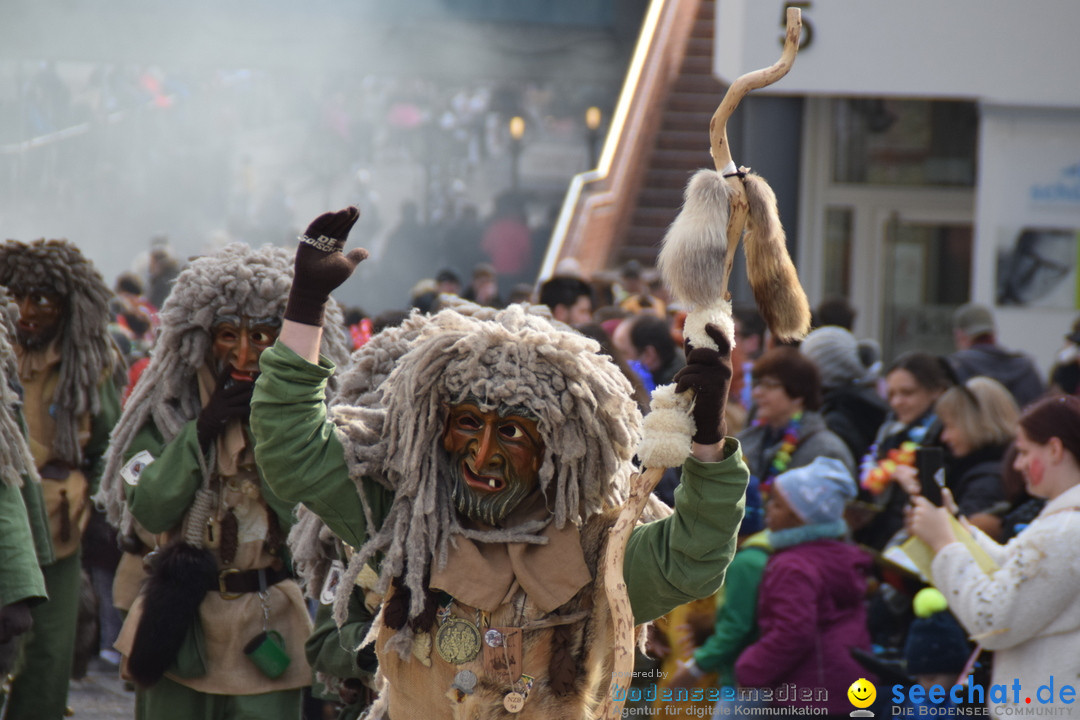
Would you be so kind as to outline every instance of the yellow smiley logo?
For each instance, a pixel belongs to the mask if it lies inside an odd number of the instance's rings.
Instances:
[[[864,678],[860,678],[849,687],[847,693],[849,700],[854,707],[862,709],[868,707],[873,704],[876,698],[876,689],[874,685]]]

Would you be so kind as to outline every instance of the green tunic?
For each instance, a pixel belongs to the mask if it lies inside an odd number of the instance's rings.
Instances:
[[[32,637],[26,647],[24,667],[14,682],[8,709],[8,717],[61,718],[67,705],[68,685],[74,651],[81,572],[81,553],[77,550],[66,557],[54,559],[49,537],[50,531],[40,488],[24,482],[24,497],[30,517],[38,560],[44,559],[43,570],[49,601],[33,608],[34,629]],[[120,415],[119,389],[109,376],[99,386],[100,411],[91,418],[90,436],[83,448],[84,467],[90,495],[96,492],[103,467],[102,460],[111,431]]]
[[[125,454],[125,461],[141,451],[148,451],[155,460],[143,468],[139,476],[137,485],[125,484],[125,495],[131,513],[147,531],[156,534],[168,532],[178,526],[191,506],[203,481],[202,471],[199,465],[199,457],[202,453],[198,443],[194,419],[186,424],[172,442],[166,444],[153,422],[148,422],[136,435]],[[260,489],[263,498],[276,515],[283,530],[287,532],[293,522],[291,504],[284,503],[263,483]]]
[[[267,482],[286,502],[302,502],[318,514],[339,537],[358,548],[368,539],[360,497],[348,474],[344,450],[325,411],[325,385],[335,366],[323,357],[318,365],[309,363],[280,342],[261,355],[261,372],[252,397],[251,427],[256,439],[255,456]],[[624,572],[635,620],[639,623],[653,619],[688,601],[713,594],[721,586],[726,568],[735,551],[737,531],[743,516],[745,490],[749,474],[736,441],[730,438],[726,441],[724,461],[707,464],[690,457],[683,467],[682,482],[675,492],[675,513],[668,518],[636,527],[628,544]],[[392,503],[392,492],[367,477],[362,486],[372,508],[375,523],[381,523]]]
[[[262,695],[293,690],[310,683],[310,674],[301,658],[294,658],[287,672],[277,679],[262,678],[237,648],[256,634],[263,621],[259,596],[250,592],[228,600],[214,592],[207,592],[201,604],[198,631],[202,642],[184,642],[170,671],[173,681],[203,695],[232,696]],[[179,530],[204,482],[200,461],[202,454],[196,431],[196,421],[188,421],[168,444],[152,420],[140,429],[125,452],[125,462],[140,452],[150,453],[147,463],[133,479],[125,479],[124,489],[129,511],[145,530],[158,535]],[[299,588],[289,579],[273,586],[268,597],[271,627],[283,635],[286,645],[298,653],[311,627]],[[259,496],[284,533],[293,525],[292,505],[282,502],[256,473]],[[263,541],[245,536],[241,525],[240,548],[231,567],[241,570],[267,566],[265,549],[243,550],[249,546],[263,547]],[[134,606],[115,645],[123,654],[128,655],[137,620]],[[145,691],[153,704],[162,701],[158,683]],[[229,567],[212,549],[220,568]],[[249,446],[253,443],[249,432],[244,428]]]
[[[358,651],[369,631],[374,617],[364,604],[363,589],[354,587],[350,599],[348,616],[344,625],[340,629],[332,618],[332,605],[320,604],[316,613],[313,631],[305,645],[305,653],[314,672],[326,674],[341,682],[351,679],[370,683],[377,669],[374,646],[370,645]],[[361,692],[361,699],[350,705],[344,706],[338,716],[338,720],[355,720],[367,708],[366,695]],[[311,692],[318,698],[341,703],[340,697],[317,682]]]

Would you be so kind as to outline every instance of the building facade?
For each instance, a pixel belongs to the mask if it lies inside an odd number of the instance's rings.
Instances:
[[[1080,23],[1080,4],[1069,0],[963,0],[884,3],[865,0],[717,0],[714,72],[726,84],[748,71],[772,64],[779,55],[787,6],[802,8],[803,45],[790,74],[756,98],[758,115],[767,109],[782,119],[756,123],[751,103],[732,142],[736,162],[756,166],[777,189],[801,278],[813,304],[830,295],[845,295],[860,309],[855,333],[881,340],[886,360],[908,349],[951,352],[951,312],[969,299],[994,307],[1001,344],[1030,352],[1047,371],[1080,309],[1080,44],[1074,34]]]

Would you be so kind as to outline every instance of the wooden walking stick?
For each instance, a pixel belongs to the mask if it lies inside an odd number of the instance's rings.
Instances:
[[[718,347],[705,332],[706,324],[717,324],[734,348],[734,335],[728,284],[737,245],[746,230],[747,268],[755,298],[773,333],[783,338],[801,338],[809,330],[809,306],[787,251],[773,193],[762,179],[733,164],[725,126],[740,101],[752,90],[775,83],[790,70],[797,52],[801,27],[800,9],[788,8],[785,44],[780,60],[772,66],[740,76],[729,88],[710,122],[711,153],[717,170],[699,170],[687,186],[684,205],[665,237],[657,265],[676,298],[691,306],[683,333],[695,347]],[[638,455],[645,470],[632,478],[630,493],[610,534],[605,557],[604,578],[614,626],[614,662],[611,682],[601,714],[607,720],[620,719],[625,696],[615,697],[616,682],[630,683],[634,664],[634,622],[624,577],[625,546],[649,497],[667,467],[680,467],[689,455],[694,428],[690,393],[675,394],[673,384],[655,390],[650,414],[645,418],[643,439]]]

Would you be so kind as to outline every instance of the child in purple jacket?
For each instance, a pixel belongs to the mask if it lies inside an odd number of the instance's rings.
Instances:
[[[758,595],[758,640],[741,653],[735,668],[740,687],[759,689],[759,696],[777,706],[819,707],[829,714],[847,716],[853,707],[846,696],[849,685],[868,674],[850,654],[851,647],[871,649],[864,600],[872,557],[844,539],[848,530],[843,518],[844,506],[857,494],[854,481],[844,464],[834,459],[821,457],[808,465],[782,473],[776,479],[766,507],[766,523],[773,552],[765,569]]]

